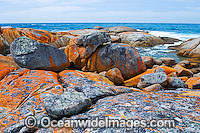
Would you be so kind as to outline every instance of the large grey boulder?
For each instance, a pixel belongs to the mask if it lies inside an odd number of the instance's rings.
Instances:
[[[77,92],[65,92],[60,95],[56,94],[46,94],[44,97],[44,106],[49,116],[53,117],[54,118],[61,118],[65,116],[69,116],[80,113],[82,111],[87,109],[92,103],[90,99],[86,97],[83,93]]]
[[[175,77],[169,77],[168,80],[168,88],[186,88],[187,87],[185,83],[180,79]]]
[[[154,84],[159,84],[163,86],[167,85],[166,84],[167,79],[167,75],[163,72],[159,72],[157,73],[147,74],[142,76],[140,80],[140,81],[137,86],[141,89],[144,88],[145,88]]]
[[[18,65],[25,68],[34,69],[42,69],[49,70],[58,71],[62,70],[70,65],[69,61],[65,53],[57,48],[50,46],[46,44],[43,44],[26,37],[19,37],[13,42],[10,49],[11,53],[12,56]]]
[[[129,45],[125,44],[117,44],[113,43],[115,44],[111,44],[104,46],[103,46],[97,49],[88,60],[87,67],[88,70],[91,71],[95,71],[100,72],[109,70],[113,68],[117,68],[121,71],[122,75],[125,80],[133,77],[138,74],[142,73],[144,69],[145,71],[146,69],[146,67],[138,51],[133,47]]]

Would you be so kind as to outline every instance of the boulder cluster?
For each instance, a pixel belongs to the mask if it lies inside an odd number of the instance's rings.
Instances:
[[[67,32],[52,32],[41,30],[22,28],[0,28],[0,68],[0,128],[2,132],[35,132],[39,133],[46,132],[109,132],[129,132],[125,129],[111,128],[78,129],[74,128],[64,129],[59,129],[51,127],[42,129],[40,123],[30,129],[24,125],[24,121],[27,116],[32,115],[39,121],[44,116],[48,116],[52,119],[80,119],[100,117],[102,118],[107,117],[111,119],[143,119],[147,120],[158,119],[172,119],[176,120],[176,128],[172,129],[158,128],[137,128],[133,130],[136,132],[154,132],[152,131],[165,132],[175,131],[178,132],[195,132],[199,130],[200,115],[199,110],[200,94],[198,90],[200,87],[200,61],[193,59],[184,60],[178,63],[172,58],[165,58],[155,59],[150,56],[141,56],[135,47],[147,47],[180,41],[178,39],[158,37],[149,34],[145,32],[140,32],[129,27],[118,26],[105,28],[98,26],[93,29],[75,30]],[[199,43],[197,38],[184,43],[176,48],[181,49],[178,54],[182,53],[191,57],[198,57],[198,47]],[[188,47],[191,43],[195,45]]]

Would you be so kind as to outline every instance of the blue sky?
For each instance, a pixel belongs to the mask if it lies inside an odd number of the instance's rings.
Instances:
[[[149,23],[200,23],[200,0],[0,0],[0,23],[49,23],[60,22],[64,23],[73,22],[118,22]]]

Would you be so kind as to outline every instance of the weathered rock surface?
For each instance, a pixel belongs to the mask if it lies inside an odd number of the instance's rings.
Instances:
[[[192,77],[188,79],[185,84],[187,84],[189,88],[194,89],[200,89],[200,77]]]
[[[117,27],[108,27],[103,29],[104,31],[105,29],[105,31],[110,33],[111,32],[117,33],[126,32],[137,32],[137,30],[129,27],[119,26],[115,26]]]
[[[172,49],[178,50],[177,56],[178,55],[189,57],[196,58],[200,59],[200,37],[198,38],[190,39],[187,41],[178,46],[169,47]]]
[[[59,71],[64,69],[68,67],[70,64],[68,59],[64,52],[54,47],[44,44],[38,42],[26,37],[20,37],[13,42],[11,48],[11,52],[12,56],[18,65],[22,67],[33,69],[43,69],[48,70]]]
[[[9,48],[13,41],[18,38],[22,36],[25,36],[41,43],[45,43],[52,46],[59,48],[62,47],[67,46],[72,36],[70,33],[66,32],[51,32],[43,30],[38,30],[27,28],[4,28],[1,30],[0,47],[0,53],[9,53]]]
[[[160,38],[149,34],[144,32],[122,32],[124,33],[120,33],[119,36],[121,38],[121,42],[127,44],[131,44],[132,46],[139,47],[152,47],[152,46],[164,44],[164,41]]]
[[[167,87],[170,88],[176,88],[174,89],[179,88],[187,88],[186,84],[180,79],[175,77],[168,77],[167,82],[168,82]]]
[[[142,59],[145,65],[146,65],[146,69],[147,67],[148,69],[153,67],[153,66],[155,62],[154,63],[154,58],[151,56],[143,56]]]
[[[42,97],[42,95],[46,93],[49,94],[62,94],[64,89],[61,85],[59,85],[58,79],[56,73],[42,70],[17,69],[19,70],[14,71],[10,73],[0,81],[0,107],[1,111],[0,116],[0,125],[1,131],[6,132],[19,132],[23,128],[25,127],[24,122],[25,117],[29,115],[33,115],[37,117],[40,116],[40,117],[45,114],[44,101]]]
[[[137,87],[137,85],[140,81],[141,77],[146,74],[150,74],[155,72],[157,70],[155,69],[162,68],[163,68],[165,72],[166,76],[167,75],[171,73],[176,72],[177,74],[177,70],[170,67],[165,66],[161,66],[156,68],[150,69],[149,69],[143,73],[136,76],[130,79],[125,81],[124,84],[125,82],[125,86],[130,86]]]
[[[163,86],[166,86],[167,79],[167,75],[163,72],[157,72],[159,73],[147,74],[143,75],[140,80],[140,81],[137,86],[141,89],[144,88],[145,88],[154,84],[159,84]]]
[[[133,120],[137,119],[138,120],[161,120],[165,119],[170,120],[175,120],[175,128],[136,128],[129,130],[122,128],[121,129],[117,128],[95,128],[91,129],[88,128],[80,130],[80,132],[118,132],[122,133],[131,132],[182,132],[188,132],[192,131],[197,132],[199,131],[200,127],[198,123],[199,119],[199,108],[200,110],[199,103],[200,99],[199,98],[196,91],[193,93],[185,93],[182,91],[178,91],[174,90],[172,91],[158,92],[148,93],[144,93],[140,92],[123,94],[116,96],[107,97],[100,100],[94,105],[92,109],[82,114],[71,117],[71,119],[89,119],[87,118],[95,119],[96,117],[104,119],[107,117],[110,119],[128,120],[132,119]]]
[[[124,78],[123,78],[121,73],[119,69],[117,68],[112,68],[114,69],[109,69],[111,70],[107,71],[106,75],[108,78],[109,79],[114,83],[117,85],[119,85],[123,83],[124,83]]]
[[[3,67],[4,66],[5,67],[9,67],[20,68],[11,56],[0,56],[0,66]]]
[[[193,72],[179,65],[177,65],[173,68],[176,69],[178,72],[178,76],[186,76],[191,77],[193,74]]]
[[[87,62],[86,61],[97,48],[107,42],[110,42],[111,40],[111,39],[108,33],[104,32],[99,32],[93,31],[93,32],[86,34],[81,35],[74,38],[70,40],[69,45],[66,47],[65,52],[66,54],[69,58],[70,62],[74,62],[73,63],[76,68],[81,68],[85,66]]]
[[[61,80],[63,84],[63,85],[67,87],[67,91],[75,91],[82,92],[86,97],[91,99],[94,102],[104,97],[118,94],[123,93],[131,92],[135,91],[135,89],[119,86],[114,86],[114,84],[108,79],[101,75],[92,73],[90,72],[84,72],[72,70],[66,70],[59,73],[59,75]],[[136,91],[138,91],[137,89]]]
[[[80,113],[80,112],[85,110],[92,105],[92,103],[90,99],[86,97],[83,93],[75,92],[65,92],[60,95],[56,94],[49,94],[43,95],[44,99],[44,106],[49,116],[53,117],[54,118],[60,118],[64,117],[69,116]]]
[[[192,75],[195,77],[200,77],[200,73],[196,73],[198,74]]]
[[[164,88],[159,84],[155,84],[148,87],[144,88],[142,88],[143,91],[148,92],[153,92],[160,91]]]
[[[174,44],[176,42],[183,41],[175,38],[167,37],[161,37],[162,40],[164,40],[164,44]]]
[[[171,67],[176,64],[177,64],[175,60],[176,59],[170,58],[160,58],[159,60],[163,61],[161,62],[163,63],[167,66]]]
[[[143,72],[145,66],[138,52],[135,48],[128,45],[122,44],[108,44],[110,45],[103,46],[97,49],[88,60],[87,67],[88,70],[91,71],[95,71],[99,72],[106,71],[113,68],[118,68],[121,72],[124,79],[127,79],[132,77]]]

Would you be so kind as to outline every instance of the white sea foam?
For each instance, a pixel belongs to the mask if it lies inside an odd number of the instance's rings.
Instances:
[[[156,36],[165,37],[170,37],[179,39],[185,41],[192,38],[200,37],[200,34],[186,34],[180,33],[170,32],[156,31],[149,31],[149,33]]]
[[[1,26],[1,28],[13,28],[10,26]]]

